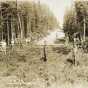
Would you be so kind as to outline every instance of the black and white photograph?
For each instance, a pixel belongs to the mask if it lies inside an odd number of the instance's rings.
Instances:
[[[0,0],[0,88],[88,88],[88,0]]]

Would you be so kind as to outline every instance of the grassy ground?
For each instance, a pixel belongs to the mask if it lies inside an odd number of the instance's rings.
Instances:
[[[47,46],[46,50],[47,54],[47,62],[43,62],[41,59],[43,52],[43,47],[41,46],[36,45],[28,46],[30,45],[25,45],[22,47],[14,46],[14,48],[13,49],[8,51],[6,55],[4,53],[0,52],[0,88],[80,88],[87,88],[88,84],[88,55],[87,53],[83,53],[83,51],[79,50],[77,51],[76,58],[76,62],[77,64],[75,66],[66,60],[68,59],[72,59],[72,54],[71,49],[68,48],[63,45],[64,46]]]

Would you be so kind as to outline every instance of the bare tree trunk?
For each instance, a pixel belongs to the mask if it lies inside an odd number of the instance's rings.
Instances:
[[[78,48],[76,44],[77,43],[76,38],[74,38],[73,47],[73,56],[72,54],[74,65],[76,65],[77,54]]]
[[[7,45],[9,45],[9,24],[7,19],[7,35],[8,37],[7,41]]]
[[[45,62],[47,61],[46,49],[46,43],[44,41],[43,52],[42,60]]]
[[[25,15],[23,16],[24,28],[24,37],[27,38],[27,15]]]
[[[84,34],[83,38],[84,36],[84,42],[85,40],[86,32],[86,28],[85,17],[84,18]]]

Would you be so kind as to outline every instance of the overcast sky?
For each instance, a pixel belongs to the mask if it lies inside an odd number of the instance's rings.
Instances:
[[[37,2],[37,1],[40,1],[41,3],[44,3],[47,4],[50,7],[51,10],[55,15],[59,21],[61,26],[63,22],[63,16],[64,16],[65,11],[67,8],[70,8],[72,5],[73,4],[73,0],[32,0]],[[29,1],[29,0],[28,0]],[[31,1],[31,0],[30,1]]]
[[[46,3],[54,13],[58,20],[59,20],[60,24],[64,23],[63,22],[63,17],[66,9],[72,6],[73,0],[40,0],[41,3]],[[38,0],[36,0],[36,1],[37,1]]]
[[[63,17],[66,9],[70,7],[72,5],[73,1],[74,0],[26,0],[29,1],[35,1],[36,2],[41,1],[39,2],[44,3],[48,5],[53,13],[54,13],[60,23],[61,26],[63,22]],[[1,1],[8,1],[6,0],[0,0]],[[25,0],[20,0],[22,1],[27,1]],[[12,1],[14,0],[10,0]],[[15,0],[15,1],[16,1],[17,0]],[[18,1],[19,1],[19,0],[18,0]]]

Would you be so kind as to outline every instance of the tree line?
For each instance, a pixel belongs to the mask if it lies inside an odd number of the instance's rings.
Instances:
[[[18,38],[22,39],[31,38],[31,41],[38,40],[47,35],[48,31],[48,30],[52,30],[59,27],[58,22],[54,15],[49,8],[45,5],[40,3],[41,2],[36,3],[32,2],[24,2],[26,1],[22,2],[9,1],[5,2],[1,2],[0,5],[0,41],[5,41],[7,45],[10,45],[12,41],[13,41]]]
[[[64,18],[63,29],[66,35],[67,36],[68,36],[70,41],[73,41],[74,37],[74,34],[78,33],[82,41],[83,39],[88,37],[88,1],[76,1],[75,0],[74,5],[71,9],[67,10],[64,16]]]

